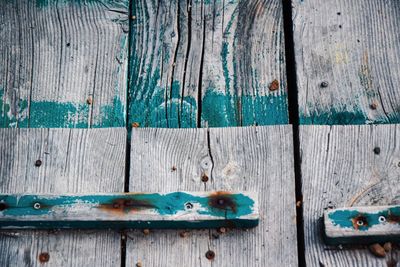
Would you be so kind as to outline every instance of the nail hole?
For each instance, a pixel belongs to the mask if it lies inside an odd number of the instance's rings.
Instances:
[[[381,151],[379,147],[375,147],[374,150],[373,150],[376,155],[379,155]]]
[[[0,211],[2,211],[6,209],[7,209],[7,204],[2,202],[0,204]]]
[[[42,165],[42,161],[39,159],[35,161],[35,165],[36,167],[40,167]]]
[[[35,204],[34,202],[33,208],[37,210],[39,210],[41,208],[41,204],[37,202]]]
[[[379,220],[380,223],[382,223],[386,222],[386,218],[383,216],[379,216],[378,220]]]
[[[69,42],[65,45],[68,47],[70,47],[70,43]]]
[[[321,82],[320,86],[323,88],[325,88],[329,86],[329,83],[326,81],[322,81],[324,82]]]
[[[357,225],[359,226],[363,226],[364,224],[365,223],[361,220],[357,220]]]
[[[207,259],[212,260],[215,258],[215,252],[211,250],[207,251],[205,255]]]
[[[193,208],[193,204],[189,202],[185,204],[186,209],[192,209]]]

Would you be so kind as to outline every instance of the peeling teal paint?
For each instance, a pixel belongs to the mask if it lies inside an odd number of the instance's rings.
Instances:
[[[240,193],[228,194],[224,193],[212,194],[205,196],[194,195],[184,192],[174,192],[165,194],[156,193],[142,194],[124,194],[104,195],[58,196],[18,195],[0,195],[1,210],[0,213],[0,227],[9,227],[13,225],[28,226],[38,227],[43,226],[54,227],[53,223],[57,223],[57,226],[63,228],[67,225],[69,227],[70,220],[65,220],[66,222],[51,220],[55,214],[64,214],[67,218],[71,208],[74,215],[77,211],[73,208],[76,206],[85,215],[96,209],[110,215],[110,221],[115,220],[116,223],[125,214],[140,212],[140,210],[147,209],[154,211],[158,215],[165,216],[163,226],[169,225],[173,229],[175,221],[168,222],[168,216],[172,216],[185,211],[190,213],[193,208],[196,207],[193,211],[193,215],[202,215],[216,217],[223,221],[229,220],[230,221],[240,220],[241,217],[254,214],[255,210],[255,201],[248,196]],[[38,219],[25,220],[25,216],[48,216],[48,221],[41,221],[42,225],[38,224]],[[250,227],[258,225],[258,218],[246,219],[245,225]],[[77,220],[77,227],[88,228],[84,224],[91,220],[89,215],[87,218],[80,221],[81,226]],[[214,201],[221,201],[218,199],[224,199],[230,203],[227,207],[221,207]],[[142,221],[149,229],[151,220],[146,225],[145,221]],[[207,226],[210,222],[205,221],[203,226]],[[194,220],[194,225],[198,225],[198,220]],[[118,215],[113,216],[114,212],[119,212]]]
[[[360,212],[356,210],[337,210],[333,212],[328,215],[329,219],[332,221],[333,225],[339,226],[345,228],[354,228],[354,224],[353,220],[354,220],[360,216],[363,216],[364,224],[360,226],[357,225],[358,230],[362,231],[366,231],[373,226],[378,225],[383,223],[378,220],[382,215],[386,218],[384,223],[392,223],[394,222],[390,222],[390,216],[396,216],[400,219],[400,207],[396,206],[388,209],[373,213],[366,213]],[[393,223],[396,223],[399,224],[399,221],[398,221]]]
[[[258,125],[266,125],[285,124],[288,122],[287,95],[277,95],[253,96],[236,96],[226,95],[209,88],[206,92],[202,102],[202,120],[208,123],[208,126],[213,127],[245,126]],[[239,119],[236,115],[238,109],[242,115]]]
[[[89,117],[91,111],[89,105],[85,103],[80,103],[45,101],[33,101],[28,104],[28,100],[21,100],[17,102],[17,109],[13,114],[7,100],[4,96],[4,91],[0,89],[0,127],[13,128],[17,127],[20,128],[30,127],[35,128],[57,128],[61,127],[70,128],[87,128],[90,126]],[[115,96],[112,104],[100,106],[100,114],[91,127],[121,127],[125,126],[125,107],[119,98]]]
[[[368,118],[361,110],[351,111],[343,110],[339,110],[333,107],[329,109],[321,111],[314,109],[308,116],[304,113],[300,112],[300,124],[309,125],[349,125],[347,124],[360,125],[365,124]]]

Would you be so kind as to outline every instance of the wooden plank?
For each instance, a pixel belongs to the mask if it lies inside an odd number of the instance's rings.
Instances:
[[[388,253],[385,259],[379,259],[374,256],[364,247],[332,247],[324,244],[321,226],[319,219],[323,216],[324,210],[332,208],[345,208],[355,206],[375,206],[398,205],[400,193],[399,179],[400,175],[400,146],[398,141],[400,129],[399,125],[384,125],[374,126],[300,126],[301,164],[303,191],[303,200],[305,239],[305,255],[307,266],[388,266],[387,262],[396,262],[400,255],[397,250]]]
[[[324,232],[327,243],[332,245],[347,244],[369,244],[391,242],[400,242],[400,206],[393,205],[395,206],[372,206],[362,207],[342,208],[324,211]]]
[[[0,193],[68,193],[99,192],[121,192],[124,188],[126,130],[122,128],[84,130],[78,129],[0,129],[0,176],[3,180],[0,184]],[[95,266],[116,266],[120,264],[120,234],[114,231],[107,232],[41,231],[0,232],[0,266],[41,266],[41,262],[46,258],[43,253],[48,253],[49,257],[48,263],[52,266],[80,266],[84,265]],[[91,258],[87,255],[97,255]]]
[[[144,229],[149,228],[199,228],[240,227],[247,228],[257,226],[259,221],[257,195],[250,192],[227,192],[218,191],[214,192],[185,192],[151,193],[77,194],[64,195],[48,194],[44,195],[12,194],[0,194],[0,229],[111,229],[138,228]]]
[[[246,231],[235,229],[176,231],[155,230],[146,235],[139,231],[129,232],[127,242],[127,266],[133,266],[140,261],[145,266],[177,266],[183,264],[189,266],[297,266],[297,245],[295,209],[294,177],[292,155],[293,151],[291,126],[275,126],[269,127],[218,128],[206,129],[133,129],[132,136],[130,191],[167,190],[175,189],[184,190],[219,190],[232,191],[249,190],[259,193],[260,223],[258,227]]]
[[[356,1],[340,0],[293,0],[294,37],[297,72],[300,121],[303,124],[358,124],[381,123],[400,123],[400,74],[397,70],[400,66],[400,33],[398,29],[400,25],[400,2],[396,0],[377,1],[373,0]]]
[[[125,126],[126,92],[128,55],[128,0],[106,1],[95,0],[71,1],[37,0],[38,1],[24,0],[20,1],[1,1],[0,8],[0,127],[75,127],[79,128]]]
[[[147,1],[133,1],[133,15],[130,66],[130,86],[129,121],[144,127],[160,127],[183,128],[209,125],[210,127],[223,126],[288,124],[286,76],[284,53],[282,2],[277,0],[260,1],[256,0],[210,1]]]

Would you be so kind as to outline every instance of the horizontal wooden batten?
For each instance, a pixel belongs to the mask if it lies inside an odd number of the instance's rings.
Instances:
[[[368,207],[356,207],[327,210],[324,215],[324,230],[326,242],[328,244],[334,245],[345,244],[370,244],[380,242],[387,242],[391,241],[396,242],[400,241],[400,206],[372,206]]]
[[[44,195],[0,194],[0,229],[52,229],[65,228],[98,229],[111,228],[115,229],[130,228],[203,228],[226,227],[241,227],[246,228],[258,226],[259,218],[257,198],[255,193],[235,193],[218,191],[220,192],[203,192],[199,193],[185,192],[157,193],[125,193],[80,195]]]

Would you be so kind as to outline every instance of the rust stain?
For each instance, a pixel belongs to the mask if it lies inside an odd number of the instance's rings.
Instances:
[[[105,204],[101,204],[100,203],[99,208],[105,211],[121,214],[122,213],[127,213],[133,211],[137,211],[145,209],[151,209],[156,207],[153,204],[148,201],[144,200],[139,200],[132,197],[129,198],[122,198],[116,199],[111,203]]]
[[[237,209],[237,205],[235,201],[232,197],[232,193],[228,192],[219,191],[209,195],[209,206],[218,209],[222,210],[226,210],[230,209],[232,212],[236,213]]]
[[[400,223],[400,216],[396,215],[394,215],[390,213],[387,218],[387,221],[390,223]]]

